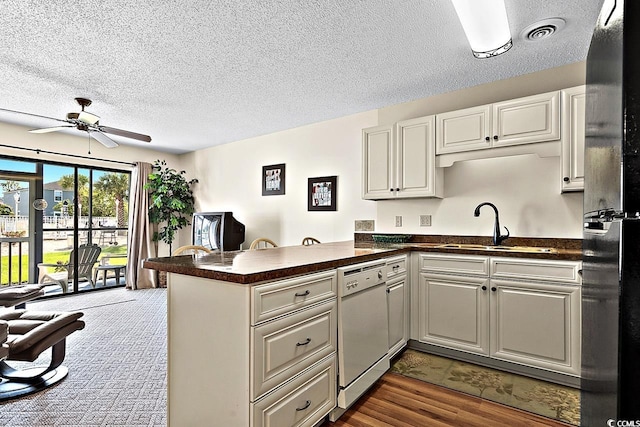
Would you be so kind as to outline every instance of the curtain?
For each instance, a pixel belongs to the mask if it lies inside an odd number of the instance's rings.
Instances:
[[[152,231],[148,216],[149,204],[148,192],[144,187],[152,170],[153,165],[141,162],[136,162],[131,177],[129,212],[129,229],[128,236],[126,285],[127,289],[144,289],[157,287],[155,270],[143,269],[142,263],[145,259],[156,256],[152,239]]]

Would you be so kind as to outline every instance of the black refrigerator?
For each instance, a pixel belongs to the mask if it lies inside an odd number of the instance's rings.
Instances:
[[[605,0],[599,16],[588,53],[587,71],[583,256],[581,426],[636,425],[640,424],[617,424],[618,421],[639,422],[640,418],[640,124],[640,0]]]

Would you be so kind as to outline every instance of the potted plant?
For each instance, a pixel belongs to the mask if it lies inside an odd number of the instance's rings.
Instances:
[[[162,241],[169,245],[169,252],[171,253],[172,244],[176,236],[176,232],[189,224],[188,218],[194,213],[195,201],[191,188],[193,184],[198,182],[197,178],[186,181],[184,170],[179,172],[166,166],[166,161],[155,160],[152,173],[148,177],[148,181],[145,187],[149,192],[150,199],[149,208],[149,220],[155,227],[152,239],[155,243],[156,255],[158,251],[158,242]],[[164,224],[162,228],[157,229],[160,224]]]

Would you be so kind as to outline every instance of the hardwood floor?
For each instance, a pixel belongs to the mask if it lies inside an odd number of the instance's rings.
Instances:
[[[566,427],[570,425],[530,413],[428,383],[388,372],[351,408],[336,423],[326,422],[321,427],[447,427],[476,426],[480,427],[507,426],[512,427],[537,426]]]

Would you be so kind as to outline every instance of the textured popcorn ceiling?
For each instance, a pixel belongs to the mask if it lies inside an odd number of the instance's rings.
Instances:
[[[100,124],[152,135],[151,144],[115,138],[119,143],[144,146],[169,152],[185,152],[395,104],[584,60],[602,0],[505,0],[515,47],[502,56],[486,60],[474,59],[450,0],[190,0],[170,1],[0,0],[0,108],[59,118],[80,109],[72,98],[82,96],[94,100],[87,110],[101,117]],[[522,41],[520,31],[540,19],[562,17],[567,24],[557,35],[537,43]],[[23,115],[0,113],[0,120],[32,126],[52,125]]]

